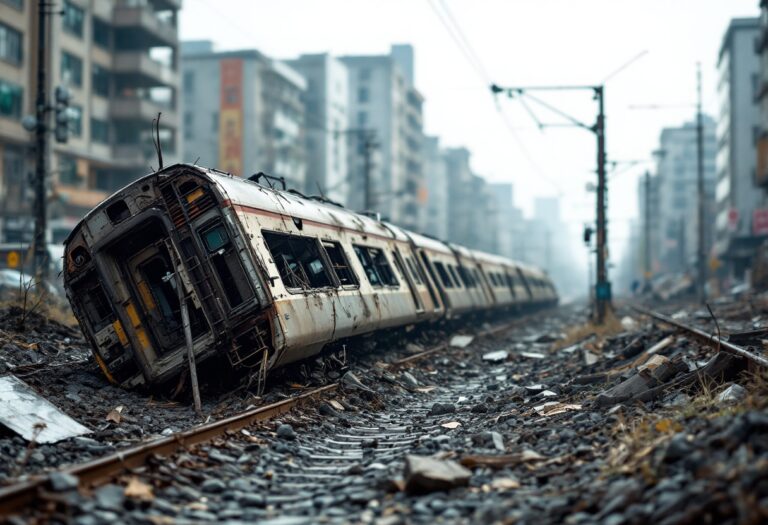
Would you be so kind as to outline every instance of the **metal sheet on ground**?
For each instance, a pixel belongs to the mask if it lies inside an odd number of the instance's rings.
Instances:
[[[13,375],[0,377],[0,423],[29,441],[34,440],[38,443],[54,443],[64,439],[90,433],[88,429],[64,413],[51,403],[37,394],[31,387]]]

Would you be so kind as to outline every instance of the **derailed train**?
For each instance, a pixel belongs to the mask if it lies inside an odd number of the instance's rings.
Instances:
[[[101,369],[111,381],[125,386],[154,385],[166,382],[184,371],[187,353],[180,306],[184,300],[190,317],[194,353],[198,363],[216,354],[225,354],[233,368],[250,368],[253,375],[317,354],[330,343],[379,330],[504,309],[532,309],[554,304],[558,298],[550,279],[540,270],[503,258],[426,237],[325,201],[267,185],[198,166],[176,164],[142,178],[114,194],[87,215],[65,240],[64,283],[71,305]]]

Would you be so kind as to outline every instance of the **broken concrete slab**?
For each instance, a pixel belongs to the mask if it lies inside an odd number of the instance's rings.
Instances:
[[[460,348],[465,348],[474,341],[474,336],[468,335],[456,335],[451,338],[449,344],[451,347]]]
[[[422,494],[432,492],[449,490],[456,487],[467,486],[472,474],[470,470],[451,460],[442,460],[430,457],[408,455],[405,459],[405,491],[414,494]]]
[[[0,377],[0,423],[15,432],[28,441],[34,441],[38,443],[54,443],[65,439],[90,433],[90,429],[82,425],[63,412],[47,400],[39,396],[34,390],[21,380],[12,375]]]
[[[745,398],[747,393],[745,388],[738,384],[732,384],[722,392],[718,396],[718,401],[722,403],[737,402]]]
[[[682,360],[671,360],[664,356],[656,354],[652,356],[647,363],[639,367],[636,373],[624,381],[600,394],[595,401],[598,406],[606,406],[627,401],[656,387],[666,382],[679,373],[687,371],[687,367]]]
[[[499,363],[505,361],[508,357],[508,352],[504,350],[500,350],[491,352],[482,355],[482,360],[493,363]]]

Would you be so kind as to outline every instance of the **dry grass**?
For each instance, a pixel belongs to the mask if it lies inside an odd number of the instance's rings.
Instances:
[[[624,331],[620,321],[613,311],[608,310],[604,324],[600,325],[595,324],[591,320],[584,324],[573,326],[566,331],[565,337],[553,343],[552,350],[556,351],[578,343],[592,336],[596,336],[599,342],[608,337],[616,335]]]

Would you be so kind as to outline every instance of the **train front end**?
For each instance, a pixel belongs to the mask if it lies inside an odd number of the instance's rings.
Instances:
[[[225,353],[232,366],[253,368],[265,374],[272,353],[273,333],[269,308],[271,301],[247,238],[232,210],[225,205],[227,199],[204,170],[193,166],[175,165],[140,179],[119,191],[89,213],[73,231],[65,243],[64,282],[67,295],[85,336],[90,340],[96,361],[110,381],[125,386],[162,384],[185,370],[187,350],[181,312],[184,302],[189,313],[194,352],[199,362],[216,353]]]

